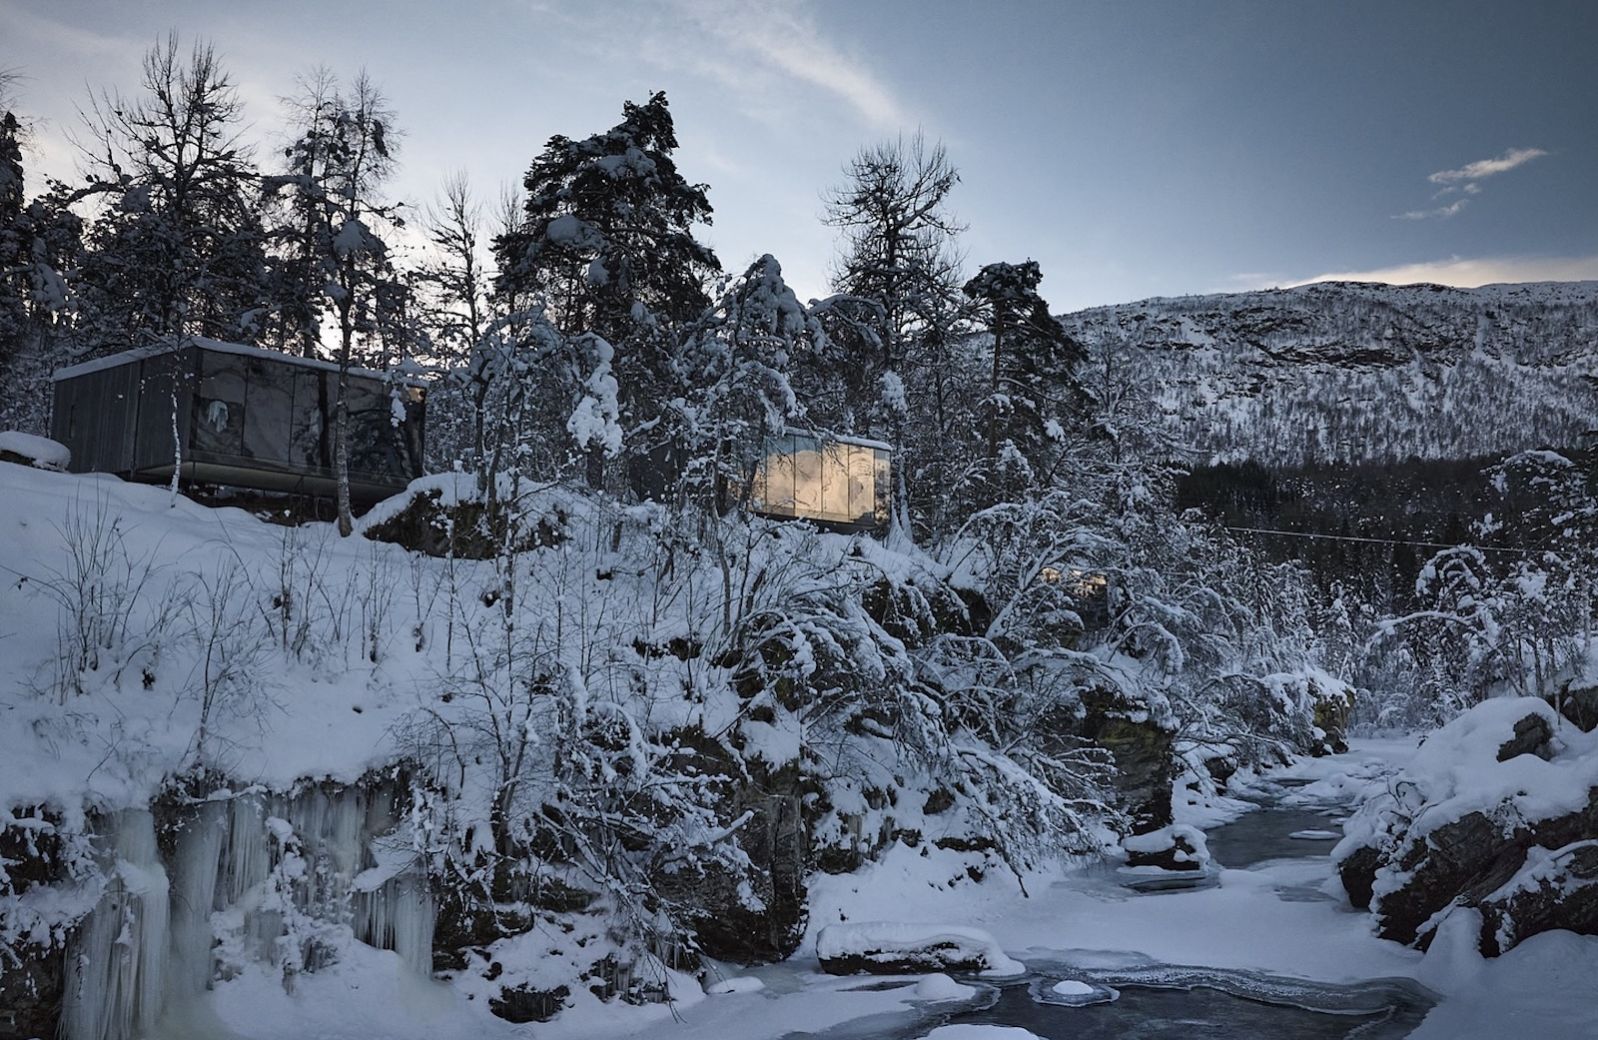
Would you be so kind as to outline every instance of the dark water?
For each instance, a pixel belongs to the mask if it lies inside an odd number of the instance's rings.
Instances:
[[[851,1034],[893,1040],[921,1036],[942,1023],[984,1023],[1024,1028],[1047,1040],[1394,1040],[1415,1030],[1434,1002],[1430,994],[1406,981],[1375,981],[1346,987],[1247,973],[1158,965],[1118,972],[1088,971],[1061,964],[1033,964],[1036,975],[986,990],[976,1004],[951,1013],[925,1008],[916,1027],[907,1031],[902,1021],[893,1028]],[[1288,807],[1264,800],[1259,809],[1207,832],[1209,850],[1217,868],[1248,869],[1268,860],[1326,856],[1337,838],[1293,838],[1294,833],[1315,831],[1342,833],[1339,821],[1347,808],[1332,806]],[[1076,1007],[1047,1003],[1039,999],[1061,977],[1114,986],[1121,994],[1117,1001]],[[1192,878],[1171,877],[1170,886],[1190,887],[1216,883],[1214,870]],[[1125,882],[1153,896],[1162,889],[1158,878]]]
[[[1232,822],[1215,827],[1207,832],[1208,847],[1215,864],[1228,869],[1246,869],[1270,859],[1317,856],[1328,854],[1338,839],[1304,839],[1290,837],[1295,833],[1305,831],[1328,831],[1341,835],[1341,824],[1333,821],[1344,814],[1336,810],[1272,806],[1267,806],[1248,813]]]
[[[874,1024],[863,1021],[820,1035],[839,1040],[904,1040],[922,1037],[941,1024],[990,1024],[1024,1028],[1046,1040],[1399,1040],[1417,1028],[1433,1004],[1432,996],[1406,980],[1376,981],[1345,987],[1239,972],[1160,966],[1118,973],[1077,970],[1051,964],[1038,976],[986,988],[973,1007],[949,1011],[926,1007],[909,1028],[899,1015]],[[1061,976],[1113,985],[1120,993],[1116,1001],[1076,1007],[1045,1003],[1037,998]]]
[[[1382,1040],[1403,1037],[1417,1027],[1426,1010],[1426,1003],[1397,992],[1366,995],[1379,998],[1334,1013],[1244,997],[1204,985],[1185,990],[1122,984],[1116,1002],[1079,1007],[1064,1007],[1038,1003],[1025,985],[1005,987],[991,1008],[950,1017],[951,1022],[989,1023],[1023,1027],[1048,1040],[1266,1040],[1271,1037],[1298,1040]]]

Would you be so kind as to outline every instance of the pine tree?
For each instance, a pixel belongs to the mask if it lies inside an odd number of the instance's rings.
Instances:
[[[21,126],[16,116],[0,96],[0,371],[9,358],[18,352],[27,319],[25,282],[28,248],[23,227],[24,179],[21,145]]]
[[[694,225],[711,221],[706,186],[688,183],[680,174],[672,156],[678,144],[664,93],[655,93],[643,104],[625,103],[622,122],[608,131],[580,140],[554,136],[523,178],[526,191],[521,224],[496,238],[494,246],[499,272],[497,287],[501,295],[542,303],[549,318],[569,336],[596,335],[612,347],[622,420],[632,430],[649,429],[663,399],[660,390],[671,384],[670,363],[676,331],[699,316],[709,302],[703,283],[721,267],[713,252],[693,237]],[[594,487],[603,484],[603,453],[595,449],[589,456],[589,480]],[[630,444],[633,454],[646,454],[659,443]]]
[[[35,199],[27,200],[24,161],[26,125],[9,103],[9,77],[0,71],[0,383],[7,391],[0,399],[0,428],[44,434],[47,426],[50,370],[72,359],[61,336],[74,300],[65,273],[77,265],[81,248],[82,222],[69,208],[69,190],[53,181]]]
[[[1037,290],[1042,277],[1038,263],[1029,260],[1019,264],[995,263],[984,266],[964,287],[988,328],[991,339],[991,361],[986,408],[987,445],[986,452],[990,480],[998,478],[1002,445],[1008,460],[1002,469],[1026,468],[1040,484],[1049,482],[1068,429],[1081,426],[1085,394],[1076,369],[1087,358],[1084,350],[1052,316]]]

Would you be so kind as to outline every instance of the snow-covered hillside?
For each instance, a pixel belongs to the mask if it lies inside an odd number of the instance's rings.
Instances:
[[[1096,359],[1089,384],[1133,380],[1150,383],[1169,430],[1206,457],[1286,465],[1317,462],[1471,457],[1550,445],[1569,446],[1598,423],[1598,282],[1499,284],[1469,290],[1432,285],[1395,286],[1370,283],[1321,283],[1283,290],[1156,299],[1080,311],[1060,319]]]

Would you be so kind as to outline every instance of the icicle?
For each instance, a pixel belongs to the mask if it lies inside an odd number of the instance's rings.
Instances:
[[[108,820],[102,867],[108,882],[104,896],[82,925],[69,953],[67,985],[60,1034],[67,1040],[131,1040],[150,1031],[164,1004],[169,942],[169,881],[158,856],[153,817],[147,810],[127,810]]]
[[[271,857],[265,820],[268,813],[264,797],[257,795],[244,795],[229,801],[229,827],[226,851],[216,909],[238,905],[248,891],[263,882],[271,868]]]
[[[210,916],[215,906],[224,845],[230,834],[228,806],[221,802],[204,803],[178,837],[172,871],[171,920],[172,995],[181,998],[197,996],[208,988],[213,977],[214,939]]]
[[[414,972],[425,977],[432,972],[432,949],[436,915],[434,900],[425,879],[410,875],[401,875],[390,879],[374,891],[362,893],[356,923],[356,937],[372,946],[395,951]]]
[[[169,877],[159,858],[153,816],[139,809],[108,818],[99,852],[108,887],[73,941],[62,1021],[63,1040],[132,1040],[149,1035],[168,1000],[195,999],[211,985],[217,967],[213,911],[234,911],[242,955],[281,968],[290,987],[295,975],[328,964],[349,937],[395,952],[419,975],[430,975],[436,908],[425,877],[413,873],[414,853],[397,809],[398,791],[392,783],[365,787],[310,786],[294,797],[251,794],[200,805],[177,834]]]

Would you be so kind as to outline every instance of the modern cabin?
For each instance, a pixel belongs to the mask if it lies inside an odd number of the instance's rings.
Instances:
[[[175,346],[135,349],[55,371],[52,438],[71,448],[73,472],[110,472],[131,480],[165,483],[177,469],[180,481],[324,497],[335,494],[334,423],[339,369],[333,363],[218,341],[192,338]],[[367,505],[396,493],[422,473],[425,396],[421,384],[365,369],[350,369],[348,384],[349,474],[352,500]]]
[[[888,521],[891,485],[891,449],[884,443],[854,437],[826,436],[791,429],[768,439],[751,488],[751,511],[771,518],[804,519],[834,530],[863,531],[883,527]]]

